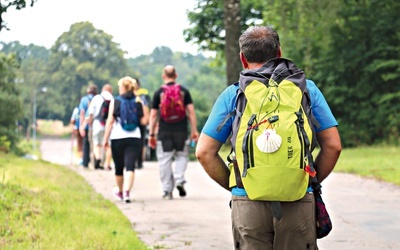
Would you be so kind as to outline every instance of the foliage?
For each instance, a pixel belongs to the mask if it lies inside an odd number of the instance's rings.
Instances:
[[[8,151],[10,149],[15,149],[18,142],[19,137],[18,136],[16,123],[22,114],[22,108],[21,101],[19,97],[19,92],[14,81],[15,79],[15,71],[19,66],[19,65],[14,54],[9,55],[5,55],[0,52],[0,104],[3,108],[2,109],[2,113],[0,117],[0,128],[1,146],[6,147],[4,151]]]
[[[400,1],[387,1],[365,0],[361,1],[349,0],[343,0],[340,6],[337,19],[331,31],[332,40],[325,59],[325,63],[320,65],[318,78],[322,89],[330,100],[332,109],[338,118],[340,125],[344,146],[356,146],[364,144],[374,144],[384,141],[398,144],[400,132],[400,109],[398,102],[400,95],[400,33],[394,29],[400,25],[398,15],[400,8]]]
[[[36,90],[37,94],[37,117],[47,114],[46,110],[51,110],[50,106],[46,104],[46,94],[42,94],[39,89],[42,87],[47,75],[45,72],[46,67],[50,54],[49,50],[42,46],[38,46],[33,44],[25,45],[20,44],[19,41],[14,41],[9,43],[0,42],[0,45],[3,53],[10,54],[15,53],[17,59],[20,64],[19,68],[15,70],[16,78],[16,86],[19,92],[24,107],[23,112],[23,116],[19,120],[19,124],[24,134],[29,135],[32,124],[32,119],[34,91]]]
[[[306,0],[302,1],[290,0],[272,0],[269,5],[264,8],[263,15],[265,24],[274,28],[279,33],[280,37],[283,56],[290,59],[296,63],[296,65],[304,70],[308,76],[313,76],[315,72],[315,67],[321,59],[321,53],[328,48],[329,41],[330,37],[325,30],[329,30],[332,24],[331,20],[336,16],[337,1],[326,1]],[[331,11],[325,11],[329,9]]]
[[[277,1],[241,0],[240,5],[241,18],[240,23],[242,31],[251,25],[260,24],[272,26],[279,32],[284,56],[291,59],[306,72],[308,78],[314,80],[323,93],[340,125],[343,146],[357,146],[365,144],[375,144],[383,141],[394,144],[399,144],[400,126],[399,106],[396,101],[400,96],[400,47],[400,33],[394,28],[400,25],[400,19],[396,17],[400,11],[400,3],[394,0],[380,1],[374,0],[306,1],[284,0]],[[50,63],[46,59],[46,53],[35,47],[19,48],[19,56],[22,70],[16,70],[18,87],[25,105],[25,124],[29,123],[32,111],[30,107],[34,88],[48,86],[48,93],[37,95],[38,107],[38,118],[59,119],[68,122],[70,114],[88,83],[93,82],[99,86],[108,81],[115,85],[118,78],[125,75],[139,77],[144,86],[152,93],[161,85],[161,70],[167,64],[173,64],[178,70],[178,81],[190,89],[195,103],[199,129],[201,129],[216,98],[223,89],[227,78],[225,56],[224,3],[239,1],[198,0],[198,5],[194,10],[187,12],[191,27],[184,31],[185,39],[198,44],[203,51],[217,51],[215,59],[178,52],[173,53],[168,47],[158,47],[151,54],[125,60],[121,51],[109,35],[97,30],[89,23],[78,23],[74,25],[58,39],[51,52]],[[108,51],[115,54],[118,60],[111,61],[101,56]],[[2,52],[17,50],[19,44],[15,43],[8,47],[3,44]],[[91,44],[98,44],[102,49],[97,52]],[[108,48],[105,41],[111,44]]]
[[[198,129],[201,130],[216,99],[225,87],[225,77],[222,66],[211,67],[210,64],[213,61],[201,55],[195,56],[188,53],[177,52],[171,55],[171,50],[166,47],[158,47],[149,55],[143,55],[136,58],[132,58],[128,59],[128,64],[135,71],[133,76],[139,78],[142,87],[148,89],[150,93],[154,93],[163,83],[161,78],[162,70],[165,65],[171,64],[175,66],[178,76],[177,81],[185,87],[189,89],[195,105],[196,112],[198,123]]]
[[[52,112],[51,119],[60,119],[67,123],[74,107],[78,105],[80,97],[86,93],[86,87],[91,83],[95,84],[100,90],[105,83],[114,83],[115,88],[118,79],[123,76],[129,71],[126,60],[124,57],[124,51],[119,48],[119,44],[112,41],[112,36],[101,30],[96,29],[90,22],[81,22],[71,25],[70,30],[62,34],[51,48],[51,54],[47,70],[49,77],[47,81],[46,86],[53,91],[54,95],[48,94],[49,101],[58,112]]]
[[[188,11],[188,19],[190,23],[190,28],[184,30],[184,37],[187,42],[191,41],[199,45],[200,50],[209,51],[213,51],[224,54],[225,44],[225,33],[223,15],[223,1],[211,0],[198,0],[197,7],[192,11]],[[262,18],[262,10],[264,5],[262,1],[252,0],[248,0],[244,1],[240,1],[241,7],[241,17],[240,24],[243,30],[252,25],[259,23]]]
[[[19,10],[26,7],[27,0],[7,0],[5,4],[1,3],[0,4],[0,31],[3,29],[9,30],[8,26],[7,28],[7,24],[5,21],[2,17],[2,14],[7,12],[8,9],[14,6],[17,10]],[[31,8],[37,0],[31,0],[30,3]]]
[[[237,81],[237,76],[242,68],[238,55],[239,53],[238,41],[241,31],[244,31],[247,27],[261,22],[263,5],[262,1],[252,0],[240,1],[242,0],[226,0],[222,1],[208,0],[198,0],[198,5],[194,10],[188,12],[188,18],[192,26],[184,31],[185,40],[198,44],[200,49],[207,51],[213,51],[217,52],[217,58],[220,58],[226,62],[226,69],[227,85],[231,84]],[[239,5],[239,13],[236,13]]]
[[[67,249],[148,249],[145,245],[138,239],[129,221],[115,205],[98,194],[87,184],[83,178],[65,167],[59,166],[41,161],[31,161],[10,155],[1,154],[0,170],[2,174],[0,181],[0,231],[0,249],[58,249],[62,248]]]

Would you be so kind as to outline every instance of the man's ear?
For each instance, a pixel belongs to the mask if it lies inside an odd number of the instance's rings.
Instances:
[[[282,57],[282,50],[280,46],[279,47],[277,58],[278,56],[278,58]]]
[[[242,52],[240,52],[240,58],[242,65],[244,69],[248,69],[248,64],[247,60]]]

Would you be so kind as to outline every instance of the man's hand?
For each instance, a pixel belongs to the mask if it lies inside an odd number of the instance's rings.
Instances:
[[[84,127],[80,127],[79,130],[80,135],[83,137],[85,137],[86,133],[85,128]]]
[[[157,140],[155,136],[150,136],[148,142],[148,144],[152,149],[156,149],[156,146]]]

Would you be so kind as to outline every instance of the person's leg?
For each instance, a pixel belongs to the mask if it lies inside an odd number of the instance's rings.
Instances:
[[[105,148],[105,155],[104,168],[107,170],[111,170],[111,166],[112,154],[111,148],[108,146],[106,147]]]
[[[77,131],[76,135],[77,143],[77,149],[79,160],[79,165],[82,165],[83,163],[83,138],[80,134],[78,130]]]
[[[315,202],[313,193],[307,193],[301,200],[293,202],[281,202],[282,217],[278,222],[274,217],[275,231],[274,249],[308,249],[313,250],[317,249],[316,236]]]
[[[102,164],[102,148],[103,150],[102,143],[104,135],[104,131],[94,131],[92,136],[93,148],[94,160],[95,164],[95,169],[103,169]]]
[[[185,177],[184,177],[187,166],[189,160],[188,156],[189,152],[188,145],[189,141],[187,139],[187,142],[183,150],[179,151],[176,151],[175,156],[175,165],[174,178],[177,185],[183,184],[186,183]]]
[[[176,151],[174,158],[175,160],[174,179],[180,196],[182,197],[186,196],[186,191],[184,187],[184,185],[186,182],[185,177],[185,173],[189,159],[189,141],[187,138],[188,134],[185,132],[177,132],[179,133],[174,133],[174,147]]]
[[[123,140],[125,140],[125,151],[124,155],[125,159],[124,159],[126,170],[124,178],[124,184],[123,189],[124,201],[126,202],[130,202],[130,193],[134,183],[135,173],[135,165],[140,155],[140,151],[141,143],[139,138],[128,138]]]
[[[83,139],[83,166],[86,168],[88,168],[90,160],[90,149],[89,132],[91,131],[87,130],[86,129],[86,133],[84,138]]]
[[[122,191],[123,189],[123,184],[124,180],[123,176],[124,164],[124,148],[123,139],[119,139],[117,140],[111,140],[111,147],[112,155],[115,166],[115,175],[117,187],[117,190],[114,190],[114,195],[118,200],[122,201],[123,197]]]
[[[274,238],[273,217],[271,211],[269,202],[255,201],[249,200],[247,196],[232,196],[232,208],[231,213],[232,225],[232,229],[235,249],[246,250],[263,250],[284,249],[288,248],[274,248],[273,244],[274,242]],[[301,250],[306,248],[297,248]]]
[[[144,152],[145,146],[146,128],[146,126],[140,126],[141,137],[140,142],[140,154],[137,161],[137,169],[141,169],[143,166],[143,162],[145,158],[145,150]]]
[[[160,169],[160,177],[165,198],[169,199],[172,198],[172,192],[175,184],[173,176],[172,166],[172,162],[174,154],[171,137],[167,134],[163,134],[159,133],[156,150],[157,157]]]

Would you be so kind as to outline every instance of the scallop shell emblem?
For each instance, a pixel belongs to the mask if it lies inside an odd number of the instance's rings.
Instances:
[[[268,153],[272,153],[278,150],[281,145],[282,141],[282,139],[280,135],[278,135],[274,129],[265,129],[262,134],[258,136],[256,140],[256,144],[258,148],[261,152]]]

